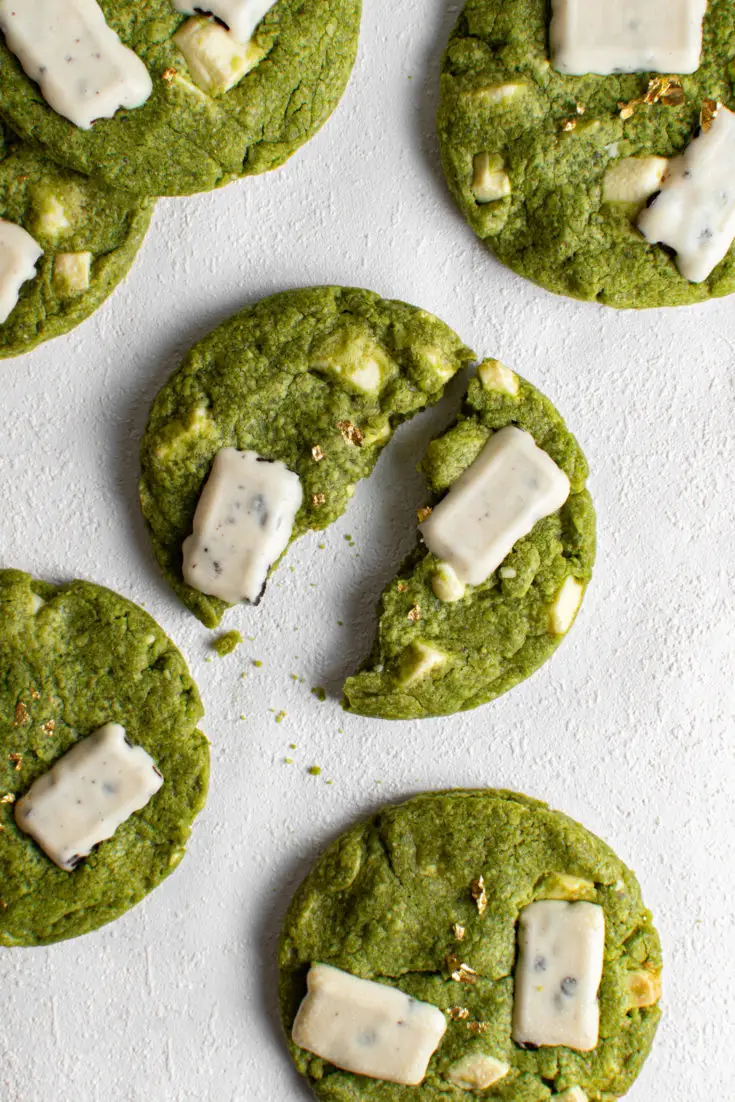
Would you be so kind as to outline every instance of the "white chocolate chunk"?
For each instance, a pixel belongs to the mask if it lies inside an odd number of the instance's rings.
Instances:
[[[402,686],[410,685],[429,676],[433,671],[446,665],[448,657],[446,653],[420,641],[414,641],[407,646],[402,653],[399,668],[399,681]]]
[[[552,0],[553,11],[550,29],[550,41],[554,69],[567,75],[655,72],[684,74],[695,72],[699,66],[702,43],[702,24],[707,0],[617,0],[612,5],[604,0]]]
[[[240,82],[265,56],[265,51],[252,42],[241,44],[221,25],[205,18],[194,18],[187,21],[174,36],[174,41],[184,56],[190,73],[196,85],[209,95],[214,96],[225,93]]]
[[[450,564],[441,561],[432,577],[431,582],[433,592],[438,599],[446,603],[452,603],[463,598],[467,585],[458,578],[456,573]]]
[[[54,262],[53,276],[55,285],[65,294],[76,294],[88,289],[90,285],[90,279],[91,265],[93,257],[91,252],[80,252],[76,253],[60,253],[56,255]]]
[[[419,1085],[425,1077],[429,1061],[437,1048],[447,1028],[445,1017],[436,1007],[415,999],[392,987],[361,979],[334,967],[318,963],[312,965],[307,976],[307,994],[301,1004],[293,1026],[292,1037],[295,1044],[345,1070],[372,1078],[405,1085]]]
[[[439,558],[452,566],[459,580],[474,585],[480,584],[496,570],[519,539],[529,534],[539,520],[556,512],[569,497],[570,485],[567,476],[542,449],[538,448],[531,435],[512,425],[493,434],[478,457],[462,474],[420,528],[427,546]]]
[[[205,11],[213,15],[227,26],[237,42],[244,44],[249,42],[258,25],[270,9],[275,6],[276,0],[209,0],[205,2],[193,4],[188,0],[172,0],[172,5],[176,11],[192,15],[197,11]]]
[[[467,94],[476,99],[480,99],[489,105],[496,105],[502,103],[506,103],[512,100],[521,93],[527,91],[528,85],[524,83],[504,83],[504,84],[484,86],[470,90]]]
[[[287,547],[303,495],[299,477],[279,461],[266,461],[254,452],[223,448],[216,455],[209,477],[198,502],[193,523],[193,532],[183,543],[183,575],[186,583],[199,591],[231,603],[245,599],[253,604],[258,601],[265,586],[270,568]]]
[[[55,240],[70,229],[71,225],[64,206],[60,199],[54,194],[46,193],[34,203],[35,208],[32,214],[32,230],[38,236]]]
[[[573,577],[568,575],[549,610],[549,624],[551,632],[558,635],[563,635],[570,629],[580,606],[584,592],[584,585]]]
[[[642,205],[660,187],[669,165],[668,158],[651,156],[623,158],[611,164],[606,171],[603,182],[603,201],[608,202],[622,202]]]
[[[477,374],[484,388],[488,390],[505,393],[513,397],[517,396],[519,389],[519,380],[517,375],[498,360],[489,359],[482,362],[477,369]]]
[[[676,251],[676,265],[685,278],[695,283],[705,281],[717,264],[723,260],[735,238],[735,113],[721,106],[710,128],[702,133],[690,143],[683,155],[671,161],[668,175],[663,182],[660,193],[640,215],[637,222],[638,228],[650,242],[663,244]]]
[[[588,1102],[588,1096],[580,1087],[575,1086],[566,1090],[559,1094],[552,1095],[552,1100],[557,1098],[557,1102]]]
[[[314,370],[330,374],[362,393],[375,394],[382,390],[388,380],[398,373],[397,365],[383,348],[364,329],[345,325],[326,337],[314,351],[311,366]]]
[[[149,754],[141,747],[128,744],[123,726],[111,722],[76,744],[45,774],[35,781],[25,796],[15,804],[15,816],[18,827],[32,837],[55,864],[69,872],[101,842],[111,838],[120,825],[135,812],[143,808],[163,784],[163,778]]]
[[[131,109],[141,106],[152,93],[152,82],[146,66],[133,51],[122,45],[117,35],[107,24],[102,10],[96,0],[0,0],[0,29],[4,32],[8,48],[17,56],[27,75],[39,84],[43,95],[53,110],[82,129],[90,129],[96,119],[112,117],[121,106]]]
[[[579,1051],[591,1051],[597,1045],[599,1033],[599,1009],[597,994],[602,974],[605,934],[604,910],[594,903],[546,900],[532,903],[521,911],[518,927],[519,954],[515,974],[513,1025],[512,1037],[516,1043],[543,1046],[563,1045]]]
[[[6,321],[17,304],[22,285],[36,275],[36,264],[43,254],[43,250],[28,232],[16,224],[0,219],[0,325]]]
[[[454,1085],[462,1089],[470,1091],[478,1091],[485,1090],[508,1074],[510,1068],[508,1064],[483,1053],[479,1052],[467,1054],[449,1068],[445,1077]]]
[[[482,152],[475,155],[473,162],[473,176],[471,188],[477,203],[481,204],[495,201],[505,198],[511,194],[511,181],[505,170],[505,163],[501,155]]]

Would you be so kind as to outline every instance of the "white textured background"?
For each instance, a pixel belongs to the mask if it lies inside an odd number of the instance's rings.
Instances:
[[[623,313],[558,299],[520,280],[491,260],[454,211],[440,177],[433,126],[441,49],[458,10],[439,0],[367,0],[360,57],[348,94],[326,129],[282,170],[211,195],[160,203],[149,238],[127,282],[95,317],[70,335],[0,367],[0,565],[24,568],[49,579],[89,578],[143,603],[184,650],[202,691],[213,759],[211,796],[181,869],[136,910],[96,934],[46,950],[0,950],[0,1099],[4,1102],[303,1102],[309,1095],[289,1067],[276,1020],[274,954],[279,925],[292,890],[326,840],[379,803],[433,787],[495,785],[523,790],[570,813],[606,839],[637,872],[662,934],[666,957],[663,1025],[644,1073],[628,1097],[639,1102],[731,1102],[735,1097],[734,819],[735,507],[733,300],[672,312]],[[163,585],[150,556],[136,504],[137,446],[151,399],[189,345],[237,308],[274,290],[320,282],[363,285],[436,311],[482,355],[498,355],[554,399],[588,452],[599,519],[597,573],[572,636],[543,670],[497,703],[454,719],[394,724],[346,716],[334,698],[319,704],[310,687],[337,688],[370,647],[376,597],[412,543],[423,482],[414,469],[426,440],[452,417],[458,395],[402,431],[339,525],[294,547],[259,609],[237,609],[225,621],[251,638],[228,659],[211,658],[211,634],[185,613]]]

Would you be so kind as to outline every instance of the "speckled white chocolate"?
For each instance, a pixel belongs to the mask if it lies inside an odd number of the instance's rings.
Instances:
[[[285,1053],[276,1007],[273,960],[284,910],[320,850],[354,819],[424,789],[489,783],[527,792],[563,809],[605,839],[636,872],[665,944],[664,1017],[650,1058],[624,1102],[722,1102],[723,1084],[735,1082],[735,966],[731,869],[735,850],[733,730],[735,719],[735,526],[733,400],[733,298],[677,310],[619,311],[553,296],[494,262],[457,217],[437,168],[435,125],[440,53],[460,10],[456,0],[399,0],[365,4],[359,62],[342,106],[302,154],[280,169],[208,195],[158,203],[154,227],[126,283],[83,327],[3,367],[0,502],[3,562],[49,578],[87,577],[144,603],[184,652],[204,695],[214,758],[211,795],[182,865],[144,904],[93,935],[46,949],[0,953],[4,1015],[13,1026],[0,1080],[8,1098],[39,1102],[121,1102],[121,1081],[131,1101],[204,1102],[216,1082],[221,1102],[314,1102]],[[494,355],[548,393],[585,448],[600,516],[597,568],[572,633],[540,673],[490,706],[443,719],[387,724],[344,713],[337,698],[344,678],[366,657],[380,589],[415,543],[415,510],[428,502],[416,459],[456,413],[461,382],[440,406],[402,427],[340,522],[293,544],[261,607],[232,610],[226,626],[241,630],[246,642],[227,659],[212,658],[211,637],[162,582],[148,550],[137,505],[137,451],[152,399],[191,345],[238,308],[271,292],[326,281],[364,285],[438,313],[482,356]],[[703,995],[703,969],[715,960],[719,974]],[[320,684],[331,694],[322,703],[308,690]]]
[[[112,837],[121,824],[147,804],[164,782],[150,755],[140,746],[134,747],[127,742],[124,727],[111,723],[78,742],[45,773],[35,781],[29,790],[15,805],[15,818],[19,827],[33,838],[56,865],[70,872],[100,843]]]
[[[558,510],[569,497],[570,485],[567,476],[535,442],[530,434],[511,425],[493,434],[478,457],[453,484],[449,492],[419,528],[430,551],[450,564],[460,582],[478,585],[491,575],[508,555],[517,541],[530,532],[538,521]]]
[[[17,304],[21,288],[25,282],[36,276],[36,264],[43,254],[43,250],[31,235],[19,225],[0,219],[0,324],[5,322]]]
[[[0,28],[4,33],[8,47],[15,53],[29,77],[38,83],[45,99],[56,112],[83,129],[90,129],[96,119],[112,117],[120,107],[135,108],[141,106],[152,93],[151,77],[143,62],[134,51],[122,45],[116,33],[107,25],[103,12],[96,0],[0,0]]]
[[[275,6],[276,0],[208,0],[203,4],[193,4],[186,0],[172,0],[173,7],[180,12],[192,14],[196,11],[207,11],[226,24],[234,38],[242,44],[249,42],[259,23],[271,8]]]
[[[516,1043],[543,1046],[561,1045],[580,1051],[590,1051],[597,1045],[599,1034],[599,1008],[597,994],[602,973],[605,936],[605,919],[602,907],[593,903],[544,900],[530,904],[522,910],[518,922],[518,957],[514,978],[513,1038]]]
[[[286,548],[303,495],[299,477],[279,461],[268,461],[251,451],[241,452],[232,448],[224,448],[217,453],[207,481],[199,499],[193,522],[193,533],[183,543],[183,575],[187,585],[231,603],[247,600],[253,603],[259,599],[265,586],[270,568]]]
[[[568,75],[628,73],[635,72],[694,73],[699,66],[702,42],[702,22],[707,0],[608,0],[552,0],[553,15],[549,31],[554,69]]]
[[[695,283],[702,282],[725,256],[735,238],[735,113],[721,106],[711,126],[691,142],[682,156],[671,160],[668,173],[661,186],[660,192],[638,218],[637,226],[651,243],[661,243],[676,250],[675,262],[683,276]]]
[[[301,1004],[292,1029],[294,1043],[345,1070],[369,1077],[407,1085],[418,1085],[423,1081],[430,1058],[436,1050],[447,1028],[446,1018],[438,1008],[406,995],[391,986],[362,979],[334,967],[318,963],[312,965],[307,976],[307,994]]]

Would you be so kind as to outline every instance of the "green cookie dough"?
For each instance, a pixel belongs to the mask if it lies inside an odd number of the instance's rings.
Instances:
[[[451,191],[471,227],[505,265],[551,291],[616,307],[637,308],[692,304],[735,291],[735,246],[702,284],[692,284],[680,275],[672,258],[661,246],[648,244],[634,225],[640,206],[603,200],[602,187],[606,169],[619,158],[654,156],[669,158],[684,151],[696,133],[703,101],[710,98],[734,108],[733,16],[731,0],[708,0],[701,64],[696,73],[680,78],[685,100],[679,105],[638,103],[629,118],[620,117],[624,105],[643,98],[656,74],[563,76],[551,67],[548,48],[549,2],[539,0],[468,0],[451,36],[443,64],[438,127],[444,171]],[[478,203],[472,189],[476,154],[490,154],[487,165],[498,200]]]
[[[472,1053],[493,1057],[510,1066],[509,1072],[480,1096],[510,1102],[544,1102],[577,1085],[591,1102],[613,1102],[631,1087],[648,1053],[658,1024],[661,958],[659,940],[633,874],[604,843],[573,820],[535,800],[505,791],[483,790],[423,794],[399,806],[385,807],[332,842],[299,888],[285,918],[279,951],[280,1011],[292,1058],[319,1100],[330,1102],[466,1102],[477,1094],[453,1085],[446,1076],[460,1059]],[[448,1027],[421,1086],[406,1087],[347,1073],[294,1045],[289,1034],[305,988],[305,975],[313,962],[329,964],[363,978],[387,984],[447,1012]],[[586,1054],[562,1046],[523,1049],[510,1039],[518,913],[534,900],[545,898],[584,899],[604,907],[606,930],[603,976],[599,991],[600,1043]],[[476,983],[453,980],[458,960],[476,971]],[[483,876],[487,907],[483,910],[477,881]]]
[[[174,10],[169,0],[98,0],[109,25],[145,62],[153,80],[153,94],[142,107],[132,110],[120,109],[112,119],[98,119],[90,130],[82,130],[52,110],[0,37],[0,112],[20,135],[40,144],[52,159],[118,187],[146,195],[180,195],[210,190],[238,178],[278,167],[317,132],[339,103],[356,57],[362,0],[279,0],[259,25],[255,38],[262,60],[232,89],[215,96],[197,86],[172,35],[191,18]]]
[[[199,695],[180,653],[148,614],[115,593],[80,580],[57,587],[17,571],[3,570],[0,574],[0,748],[0,946],[29,946],[47,944],[87,933],[119,917],[168,876],[183,858],[193,819],[205,803],[209,771],[208,742],[195,725],[203,713]],[[74,744],[110,721],[123,725],[132,744],[144,747],[164,776],[164,784],[143,810],[136,812],[71,873],[57,868],[28,835],[16,828],[12,804]]]
[[[475,358],[448,327],[426,312],[363,290],[323,287],[280,293],[238,313],[195,346],[155,400],[141,446],[141,503],[155,554],[166,579],[188,608],[209,628],[218,625],[227,604],[187,586],[182,579],[182,542],[191,533],[194,511],[216,454],[222,447],[253,450],[265,458],[281,460],[300,477],[304,495],[291,538],[295,539],[310,529],[323,529],[343,513],[358,481],[369,474],[397,425],[440,398],[449,379]],[[379,377],[376,387],[366,390],[362,386]]]
[[[475,707],[497,697],[527,677],[552,655],[566,633],[555,622],[553,604],[567,578],[573,578],[584,588],[590,579],[595,555],[595,513],[585,485],[588,469],[581,449],[550,402],[531,385],[493,361],[486,361],[471,381],[460,417],[454,426],[431,443],[421,466],[436,501],[476,458],[494,431],[511,424],[527,430],[571,480],[571,494],[560,511],[540,521],[482,585],[467,588],[463,597],[452,601],[439,600],[434,591],[439,560],[421,544],[381,595],[377,641],[363,671],[345,683],[346,707],[355,713],[392,719],[408,719],[447,714]]]
[[[154,207],[152,200],[136,200],[76,173],[58,167],[0,126],[0,218],[24,227],[45,251],[36,266],[37,276],[23,285],[17,305],[0,329],[0,357],[17,356],[44,341],[66,333],[92,314],[127,274],[149,226]],[[65,261],[57,259],[68,254],[91,254],[88,288],[83,274],[80,282],[64,272]]]

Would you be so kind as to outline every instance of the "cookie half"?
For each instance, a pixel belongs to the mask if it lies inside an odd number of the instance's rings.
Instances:
[[[391,719],[408,719],[448,714],[485,704],[525,679],[550,657],[570,629],[591,576],[595,555],[595,512],[586,485],[588,466],[581,448],[550,401],[526,381],[495,360],[483,362],[471,382],[457,423],[431,443],[421,465],[430,493],[420,519],[427,517],[499,433],[511,427],[526,432],[569,480],[569,494],[562,506],[538,521],[484,581],[476,585],[458,585],[447,565],[422,542],[381,596],[377,640],[363,670],[345,683],[346,706],[355,713]]]
[[[0,570],[0,663],[4,672],[0,699],[0,946],[28,946],[46,944],[87,933],[119,917],[168,876],[182,859],[193,820],[205,803],[209,771],[209,744],[196,725],[203,713],[200,697],[180,653],[148,614],[113,592],[80,580],[57,587],[14,570]],[[163,780],[155,794],[85,858],[68,872],[57,865],[16,821],[14,805],[28,798],[29,790],[77,746],[108,724],[120,725],[138,757],[147,754]],[[30,829],[33,818],[21,821]]]
[[[155,399],[141,445],[141,503],[156,558],[168,582],[188,608],[208,627],[216,627],[229,603],[184,583],[182,547],[192,531],[202,493],[212,476],[213,460],[227,448],[256,454],[261,462],[286,466],[301,482],[302,499],[293,522],[291,540],[311,529],[322,529],[343,514],[357,482],[371,473],[381,452],[399,424],[440,398],[450,377],[474,360],[473,354],[445,324],[423,310],[358,289],[320,287],[276,294],[237,314],[197,344]]]
[[[53,110],[3,41],[0,45],[0,111],[18,134],[40,144],[51,159],[120,188],[147,195],[180,195],[210,190],[240,177],[273,169],[285,161],[318,131],[341,99],[355,60],[361,13],[361,0],[279,0],[265,14],[250,43],[236,43],[221,22],[207,16],[181,13],[190,5],[164,0],[99,0],[108,27],[145,63],[153,88],[145,103],[133,109],[121,108],[110,118],[99,118],[84,130]]]
[[[544,0],[511,5],[500,0],[468,0],[452,33],[443,61],[438,128],[443,166],[449,188],[470,226],[504,264],[552,292],[625,308],[676,306],[704,301],[735,291],[735,245],[702,282],[690,282],[680,274],[671,250],[648,242],[635,224],[647,202],[654,198],[671,159],[685,152],[717,103],[733,108],[731,60],[732,11],[728,0],[707,0],[699,69],[687,75],[649,73],[569,76],[556,71],[551,64],[549,42],[550,5]]]
[[[0,219],[23,228],[37,244],[40,255],[33,275],[22,284],[17,303],[0,327],[0,357],[18,356],[46,340],[64,334],[89,317],[125,277],[146,234],[155,207],[152,200],[140,200],[56,165],[30,146],[19,141],[6,127],[0,127]]]
[[[537,801],[503,790],[426,793],[398,806],[389,806],[344,833],[326,850],[297,891],[284,922],[279,951],[280,1009],[292,1059],[318,1099],[331,1102],[391,1102],[413,1097],[440,1102],[457,1102],[481,1095],[513,1102],[604,1102],[626,1094],[648,1055],[659,1020],[661,955],[659,941],[634,876],[607,845],[575,821]],[[518,1042],[525,1024],[516,1002],[524,977],[518,937],[527,938],[531,905],[544,914],[563,914],[558,950],[550,943],[538,957],[538,987],[548,982],[574,942],[595,945],[595,952],[581,957],[563,981],[570,993],[575,979],[581,987],[597,953],[588,996],[598,1017],[595,1043],[582,1051],[564,1044]],[[378,1071],[388,1043],[413,1055],[426,1018],[441,1012],[446,1029],[436,1029],[427,1046],[435,1048],[422,1079],[410,1086],[348,1071],[293,1042],[292,1033],[300,1006],[298,1036],[342,1059],[348,1040],[355,1043],[344,1064],[366,1056]],[[309,985],[316,988],[314,966],[327,966],[347,974],[346,986],[359,1036],[351,1037],[349,1021],[337,1038],[331,1024],[344,1008],[335,993],[323,995],[322,1020],[304,1000]],[[379,1020],[388,987],[414,1000],[399,1021]],[[373,982],[368,999],[350,989],[351,976]],[[576,996],[558,991],[559,999],[573,1001]],[[544,935],[536,930],[536,945],[543,945]]]

